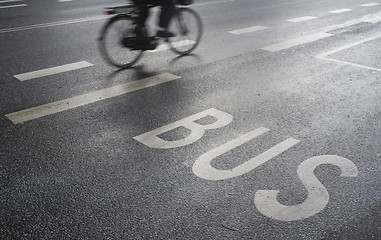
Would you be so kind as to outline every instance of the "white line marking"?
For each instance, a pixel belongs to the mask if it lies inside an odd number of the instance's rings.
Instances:
[[[252,26],[254,27],[250,27],[236,30],[229,31],[227,32],[233,34],[238,35],[248,33],[249,33],[262,30],[267,29],[267,27],[259,26]]]
[[[6,9],[10,8],[23,7],[27,6],[27,4],[17,4],[19,5],[14,5],[4,6],[0,6],[0,9]]]
[[[215,4],[219,4],[233,2],[236,0],[223,0],[221,1],[213,1],[201,3],[197,3],[190,5],[193,7],[202,6]]]
[[[0,4],[12,2],[21,2],[24,0],[2,0],[1,2],[0,0]]]
[[[362,20],[364,22],[372,23],[376,23],[381,22],[381,12],[377,12],[376,14],[368,15],[363,17]]]
[[[24,81],[42,77],[51,75],[65,72],[83,68],[91,66],[93,66],[94,65],[85,61],[81,61],[83,62],[78,62],[50,68],[40,70],[22,74],[15,75],[14,77],[21,81]]]
[[[333,50],[316,56],[317,57],[325,57],[332,54],[346,49],[351,48],[360,44],[362,44],[366,42],[374,40],[381,37],[381,35],[376,35],[376,36],[368,38],[365,39],[354,43],[349,44]]]
[[[193,44],[196,42],[189,40],[183,40],[185,41],[174,42],[172,43],[174,47],[180,47]],[[166,43],[159,45],[156,49],[148,51],[152,53],[163,51],[170,49],[170,48],[169,44]]]
[[[326,57],[318,57],[321,59],[334,62],[347,65],[351,65],[352,66],[361,68],[369,70],[381,72],[381,69],[371,67],[359,64],[357,64],[349,62],[339,60]]]
[[[369,3],[367,4],[363,4],[360,6],[364,7],[368,7],[377,6],[380,4],[378,3]]]
[[[74,0],[72,0],[56,0],[59,2],[70,2]]]
[[[4,29],[0,29],[0,34],[3,33],[4,33],[27,30],[41,28],[56,26],[63,25],[79,23],[97,20],[101,20],[109,18],[108,16],[104,16],[100,17],[96,17],[79,19],[78,19],[66,21],[55,22],[40,24],[31,25],[18,27],[8,28]]]
[[[371,23],[377,23],[381,21],[381,12],[378,12],[374,14],[365,15],[360,18],[353,19],[341,24],[333,25],[326,27],[321,30],[324,32],[329,32],[347,27],[349,27],[357,24],[366,22]]]
[[[326,38],[332,36],[332,34],[330,34],[323,32],[318,32],[313,34],[295,38],[287,41],[272,45],[262,48],[261,49],[272,52],[275,52],[290,48],[296,46],[303,44],[312,42],[318,40]]]
[[[53,114],[67,110],[75,108],[106,99],[142,89],[161,84],[167,82],[179,79],[180,77],[173,75],[169,73],[164,73],[155,76],[124,84],[101,90],[96,91],[82,95],[46,104],[12,113],[4,115],[15,124],[23,123],[24,122]]]
[[[335,10],[328,12],[331,13],[336,14],[340,13],[349,12],[353,10],[351,9],[337,9],[339,10]]]
[[[315,19],[318,17],[308,16],[303,16],[305,17],[301,17],[287,20],[286,21],[297,23],[298,22],[308,21],[309,20]]]
[[[377,36],[372,37],[353,43],[349,44],[333,50],[316,56],[316,58],[317,58],[338,63],[349,65],[361,68],[370,70],[377,71],[381,72],[381,69],[371,67],[363,65],[339,60],[327,57],[328,56],[332,54],[336,53],[340,51],[345,50],[364,43],[370,41],[374,40],[381,37],[381,35],[377,35]]]

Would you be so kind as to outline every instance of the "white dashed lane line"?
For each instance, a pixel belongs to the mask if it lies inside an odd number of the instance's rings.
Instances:
[[[0,9],[5,9],[14,8],[21,7],[25,7],[28,5],[26,4],[18,4],[16,5],[12,5],[4,6],[0,6]]]
[[[252,26],[254,27],[249,27],[235,30],[229,31],[227,32],[235,35],[237,35],[244,34],[253,32],[262,30],[267,29],[267,27],[261,26]]]
[[[271,45],[265,47],[260,49],[272,52],[276,52],[287,49],[293,47],[303,44],[312,42],[332,36],[332,34],[330,34],[323,32],[318,32],[316,33],[292,39],[286,41]]]
[[[363,4],[360,6],[365,7],[370,7],[377,6],[380,4],[378,3],[366,3],[368,4]]]
[[[291,22],[295,22],[293,23],[308,21],[314,19],[318,18],[317,17],[311,16],[303,16],[305,17],[300,17],[292,19],[287,20],[285,21]]]
[[[3,33],[13,32],[20,31],[28,30],[33,29],[37,29],[41,28],[57,26],[70,24],[74,24],[79,23],[92,21],[97,20],[103,20],[110,17],[106,16],[101,16],[99,17],[94,17],[78,19],[65,21],[53,22],[40,24],[30,25],[18,27],[14,27],[10,28],[0,29],[0,34]]]
[[[64,65],[56,67],[49,68],[31,72],[15,75],[13,76],[16,78],[21,81],[24,81],[33,79],[52,75],[60,73],[66,72],[83,68],[91,66],[93,66],[94,65],[90,63],[85,61],[80,61],[82,62],[78,62]]]
[[[337,9],[339,10],[335,10],[328,12],[331,13],[336,14],[348,12],[352,11],[352,9]]]
[[[50,103],[27,109],[5,115],[5,116],[15,124],[21,123],[53,114],[86,105],[103,100],[121,95],[127,93],[139,90],[175,80],[180,79],[180,77],[173,75],[169,73],[164,73],[155,76],[124,84],[119,85],[105,89],[92,92],[78,96]]]

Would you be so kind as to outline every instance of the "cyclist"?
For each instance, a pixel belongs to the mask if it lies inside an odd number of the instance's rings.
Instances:
[[[158,37],[167,38],[173,37],[176,35],[173,33],[168,31],[167,29],[175,10],[175,5],[174,0],[132,0],[136,3],[141,4],[146,4],[144,5],[150,4],[154,5],[161,6],[161,10],[158,24],[156,36]],[[139,35],[145,35],[145,33],[139,32],[141,29],[145,29],[145,23],[149,15],[149,9],[144,7],[140,9],[137,30]]]

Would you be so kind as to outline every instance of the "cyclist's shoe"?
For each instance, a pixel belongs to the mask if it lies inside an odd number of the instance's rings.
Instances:
[[[121,42],[123,46],[129,48],[133,50],[152,50],[156,48],[158,43],[156,39],[152,37],[124,37]]]
[[[177,35],[172,32],[163,30],[159,30],[156,35],[156,37],[165,38],[169,38],[174,37]]]
[[[158,45],[157,42],[158,41],[152,40],[148,42],[142,46],[141,45],[141,50],[154,50],[157,46]]]

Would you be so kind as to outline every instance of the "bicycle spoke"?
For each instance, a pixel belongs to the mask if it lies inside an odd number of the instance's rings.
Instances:
[[[198,16],[194,11],[188,8],[180,8],[176,13],[175,18],[171,26],[171,31],[175,32],[177,35],[176,37],[169,39],[169,42],[174,44],[171,45],[171,49],[177,53],[184,55],[189,53],[193,51],[197,46],[201,37],[202,29],[200,18]],[[185,45],[181,44],[175,44],[177,42],[185,42],[190,43]]]
[[[101,38],[100,45],[101,52],[106,61],[115,66],[123,68],[128,67],[132,65],[140,58],[141,54],[141,50],[133,50],[127,47],[126,48],[122,42],[122,39],[127,36],[132,35],[133,23],[132,19],[127,16],[122,16],[111,19],[105,27],[103,33],[105,35]]]

